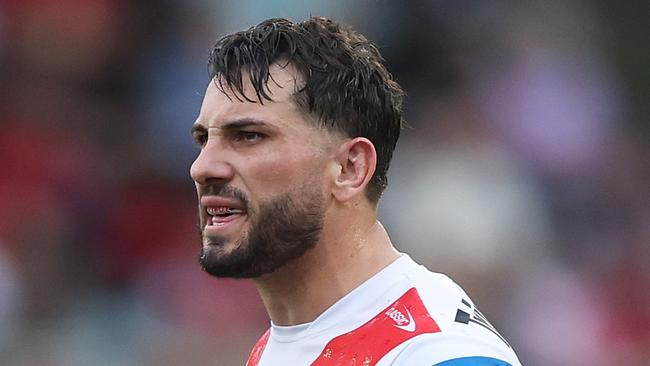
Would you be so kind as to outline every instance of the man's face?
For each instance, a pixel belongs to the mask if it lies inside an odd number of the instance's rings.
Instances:
[[[333,135],[319,128],[298,109],[291,96],[296,89],[296,72],[290,67],[282,68],[276,65],[271,70],[272,80],[269,85],[273,101],[264,101],[264,104],[242,101],[230,91],[221,92],[212,81],[207,89],[198,119],[193,128],[193,136],[201,146],[201,151],[191,167],[191,175],[196,184],[199,201],[199,224],[202,238],[201,265],[208,273],[220,277],[254,278],[272,272],[293,259],[299,257],[316,244],[320,234],[328,201],[327,181],[324,177],[327,164],[332,161]],[[244,89],[249,99],[257,99],[249,83]],[[245,85],[249,76],[244,75]]]

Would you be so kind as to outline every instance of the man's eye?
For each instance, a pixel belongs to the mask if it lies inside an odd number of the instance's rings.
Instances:
[[[256,142],[263,139],[266,136],[260,133],[247,131],[240,131],[237,137],[239,141],[250,142]]]

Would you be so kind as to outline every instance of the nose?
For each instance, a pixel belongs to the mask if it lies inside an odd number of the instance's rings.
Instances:
[[[190,167],[190,174],[193,180],[199,184],[204,185],[211,180],[231,181],[234,175],[234,170],[232,165],[225,160],[225,154],[218,148],[218,144],[208,144],[202,148],[199,154]]]

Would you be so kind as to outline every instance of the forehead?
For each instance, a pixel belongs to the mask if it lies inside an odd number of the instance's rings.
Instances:
[[[270,73],[267,94],[272,98],[271,102],[263,98],[263,103],[259,102],[256,92],[249,79],[248,73],[244,72],[242,76],[243,82],[243,91],[248,99],[256,101],[255,103],[246,100],[232,90],[224,82],[222,91],[218,85],[218,79],[212,80],[207,87],[197,122],[206,127],[218,127],[233,120],[246,119],[262,120],[268,123],[283,127],[300,122],[305,125],[306,114],[301,111],[294,100],[294,93],[303,85],[299,73],[290,65],[280,65],[276,63],[269,68]]]

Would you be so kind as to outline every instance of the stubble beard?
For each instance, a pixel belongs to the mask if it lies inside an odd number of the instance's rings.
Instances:
[[[251,227],[230,252],[226,252],[225,248],[227,241],[224,237],[215,235],[207,236],[203,234],[199,263],[206,272],[216,277],[225,278],[257,278],[272,272],[303,255],[316,244],[322,231],[325,213],[325,204],[324,199],[317,185],[306,185],[300,190],[283,194],[260,205],[258,210],[248,212]]]

